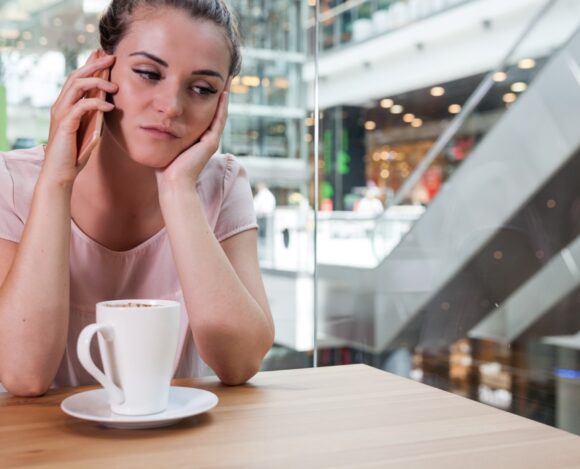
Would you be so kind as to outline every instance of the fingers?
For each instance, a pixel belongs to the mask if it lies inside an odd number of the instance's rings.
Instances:
[[[110,55],[104,55],[103,50],[97,50],[92,52],[88,59],[86,64],[72,73],[68,78],[51,110],[51,132],[54,125],[59,125],[60,121],[66,119],[72,108],[81,98],[97,96],[104,100],[107,92],[113,94],[117,92],[118,86],[97,75],[103,75],[114,62],[115,57]]]
[[[71,108],[69,113],[60,123],[59,130],[68,133],[76,133],[79,127],[82,116],[89,112],[99,111],[102,112],[109,112],[113,110],[114,106],[113,104],[98,98],[91,98],[89,99],[84,99],[79,101]]]
[[[72,97],[78,96],[76,99],[80,99],[79,92],[79,79],[86,79],[98,75],[98,73],[111,67],[115,60],[115,56],[107,55],[98,58],[99,52],[97,51],[93,51],[89,57],[86,64],[70,74],[62,88],[59,96],[53,106],[53,109],[58,110],[66,106],[65,102],[70,106]],[[74,93],[70,91],[74,89]]]
[[[229,92],[225,91],[221,94],[214,118],[211,125],[201,138],[201,141],[212,143],[216,146],[216,150],[219,145],[219,141],[224,130],[227,119],[228,112]]]
[[[78,86],[77,82],[80,79],[93,77],[103,70],[105,70],[113,65],[115,58],[113,55],[107,55],[88,63],[70,74],[63,86],[58,99],[57,98],[57,103],[62,100],[61,97],[68,95],[70,90]]]
[[[88,78],[80,78],[74,81],[68,89],[62,93],[60,104],[63,109],[74,105],[78,101],[90,92],[94,90],[101,90],[98,94],[101,99],[104,99],[107,93],[113,94],[118,91],[118,85],[97,77],[92,77]]]
[[[111,55],[106,55],[96,58],[93,51],[86,64],[72,72],[69,76],[63,87],[63,90],[67,90],[77,78],[85,78],[93,76],[98,72],[112,66],[115,60],[115,56]]]
[[[114,105],[113,104],[98,98],[91,98],[79,101],[73,108],[70,115],[71,119],[81,118],[86,112],[93,111],[97,111],[108,112],[114,109]]]

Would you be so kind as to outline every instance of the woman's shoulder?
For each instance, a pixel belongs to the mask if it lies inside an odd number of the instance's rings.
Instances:
[[[20,149],[13,150],[0,152],[0,154],[3,158],[10,159],[17,159],[22,161],[42,163],[44,159],[44,145],[39,145],[30,148]]]
[[[0,171],[7,171],[13,179],[17,178],[20,184],[25,183],[21,179],[29,179],[34,183],[38,177],[44,160],[44,150],[42,145],[31,148],[13,150],[5,152],[0,152]]]
[[[228,183],[239,175],[241,174],[245,175],[245,171],[241,162],[234,155],[227,153],[223,154],[217,154],[211,157],[201,175],[199,180],[201,185],[218,187],[223,190],[227,190]]]
[[[39,177],[44,159],[44,151],[42,146],[32,148],[15,150],[4,152],[0,152],[0,196],[12,205],[18,216],[24,219],[29,210],[35,185]]]
[[[242,165],[237,157],[229,153],[219,153],[212,156],[204,169],[204,172],[208,171],[207,172],[224,177],[226,173],[236,169],[243,166]]]

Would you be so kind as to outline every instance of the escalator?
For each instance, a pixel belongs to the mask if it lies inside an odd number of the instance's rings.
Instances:
[[[446,183],[424,214],[391,253],[372,269],[319,264],[319,325],[321,336],[337,339],[356,348],[375,353],[401,346],[445,347],[471,332],[472,336],[503,337],[508,341],[523,333],[549,310],[557,309],[563,298],[577,295],[579,281],[576,240],[580,232],[580,186],[577,182],[580,166],[580,35],[579,31],[551,58],[526,91],[485,136],[469,157]],[[553,333],[575,327],[569,313],[560,313],[561,320],[553,322]],[[506,328],[509,321],[517,327]],[[509,315],[517,309],[519,316]]]

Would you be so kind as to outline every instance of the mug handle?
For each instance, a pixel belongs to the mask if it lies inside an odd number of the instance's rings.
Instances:
[[[123,403],[125,399],[123,391],[94,364],[90,352],[90,344],[93,336],[96,332],[100,333],[104,340],[108,341],[112,341],[114,336],[114,331],[111,325],[103,324],[98,324],[94,323],[87,326],[81,331],[77,344],[77,354],[81,364],[104,388],[108,394],[111,405],[118,405]]]

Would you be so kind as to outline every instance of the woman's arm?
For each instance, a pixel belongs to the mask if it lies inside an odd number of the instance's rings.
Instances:
[[[166,168],[157,172],[160,205],[168,233],[189,317],[190,325],[197,348],[202,358],[216,373],[223,383],[235,385],[245,382],[259,370],[262,359],[273,343],[274,337],[274,326],[263,287],[256,253],[256,234],[254,230],[243,232],[226,240],[220,245],[207,221],[203,207],[196,188],[197,179],[210,157],[217,151],[227,116],[228,91],[223,91],[212,124],[196,143],[180,155]],[[229,89],[229,79],[224,90]]]
[[[46,391],[54,379],[66,345],[69,314],[69,268],[71,197],[74,180],[82,168],[82,162],[77,161],[76,137],[82,116],[88,112],[112,110],[113,105],[99,98],[81,99],[87,91],[97,88],[111,93],[116,91],[116,87],[108,81],[92,77],[96,71],[109,67],[115,59],[110,56],[98,58],[93,52],[87,64],[71,74],[51,111],[51,127],[44,164],[34,192],[32,203],[21,241],[17,247],[5,241],[0,249],[0,375],[0,381],[8,392],[17,395],[40,395]]]
[[[64,350],[68,330],[69,288],[70,194],[71,189],[41,178],[36,188],[29,216],[20,245],[4,241],[0,250],[0,270],[5,272],[0,288],[0,381],[9,393],[16,395],[39,395],[46,391],[54,378]]]
[[[274,327],[262,281],[256,253],[256,230],[245,231],[226,240],[220,245],[207,222],[201,202],[194,185],[164,191],[160,200],[185,300],[194,339],[201,357],[216,373],[223,383],[235,385],[245,382],[259,370],[263,358],[272,345],[274,337]]]

